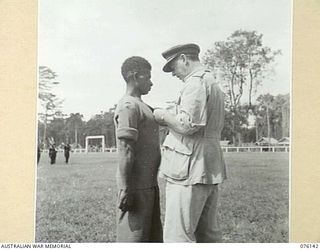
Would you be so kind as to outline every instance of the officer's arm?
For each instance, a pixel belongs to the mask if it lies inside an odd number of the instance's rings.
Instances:
[[[178,133],[185,135],[189,135],[197,132],[200,128],[205,126],[207,117],[206,110],[207,91],[205,87],[205,84],[197,79],[195,79],[194,82],[189,83],[188,87],[184,91],[181,97],[180,110],[178,114],[174,115],[170,113],[166,110],[160,109],[155,109],[154,114],[156,120],[159,124],[168,126],[171,129]]]
[[[198,131],[202,126],[193,125],[188,115],[184,113],[179,113],[178,115],[174,115],[163,109],[157,109],[154,111],[154,115],[156,120],[160,125],[167,126],[171,129],[180,134],[187,135],[193,134],[194,133]]]

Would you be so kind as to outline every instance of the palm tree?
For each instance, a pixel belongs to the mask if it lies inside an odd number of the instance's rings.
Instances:
[[[68,127],[70,131],[74,131],[74,139],[75,145],[77,148],[78,142],[78,130],[82,127],[83,121],[83,115],[79,113],[71,113],[69,117],[66,119],[67,127]]]
[[[271,132],[270,125],[270,114],[274,107],[274,96],[273,96],[270,94],[266,94],[258,97],[257,101],[260,103],[259,107],[264,111],[265,111],[266,120],[267,126],[267,136],[269,139],[269,145],[270,143]]]

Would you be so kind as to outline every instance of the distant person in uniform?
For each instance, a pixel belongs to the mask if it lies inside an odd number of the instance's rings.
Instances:
[[[116,176],[117,184],[119,190],[118,194],[117,227],[117,242],[162,242],[162,227],[160,217],[160,208],[159,189],[157,179],[158,170],[160,161],[159,127],[153,116],[152,108],[142,101],[141,96],[148,94],[152,86],[151,77],[151,65],[147,60],[141,57],[135,56],[126,59],[122,66],[121,71],[123,77],[126,82],[126,92],[119,102],[115,111],[115,121],[117,144],[119,155],[119,163]]]
[[[56,160],[56,156],[57,152],[55,148],[55,145],[53,144],[51,144],[49,148],[49,155],[51,162],[50,161],[51,165],[54,164],[55,164]]]
[[[67,165],[69,160],[71,147],[69,143],[68,142],[65,146],[64,144],[64,150],[65,162]]]
[[[164,234],[164,242],[220,242],[222,238],[217,218],[218,190],[218,185],[226,179],[226,173],[224,157],[220,145],[220,137],[224,124],[224,95],[210,70],[206,69],[199,61],[200,47],[195,44],[186,44],[173,47],[162,53],[167,62],[163,68],[163,72],[170,72],[184,83],[176,105],[176,114],[172,114],[163,109],[154,109],[154,115],[158,123],[169,128],[169,132],[163,144],[164,148],[160,169],[160,176],[166,179],[166,204]]]

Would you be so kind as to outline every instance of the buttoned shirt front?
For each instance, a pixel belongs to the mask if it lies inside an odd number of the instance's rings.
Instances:
[[[160,169],[160,176],[165,178],[170,182],[185,185],[191,185],[199,183],[208,184],[214,184],[221,183],[226,177],[226,169],[223,154],[220,145],[220,137],[224,122],[224,95],[211,72],[202,67],[195,70],[184,79],[185,84],[181,91],[177,102],[176,111],[176,118],[179,122],[180,127],[170,127],[170,130],[163,144],[162,159]]]

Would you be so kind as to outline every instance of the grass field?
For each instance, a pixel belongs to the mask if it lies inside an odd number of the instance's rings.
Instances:
[[[50,165],[48,156],[43,154],[38,165],[37,176],[36,242],[115,242],[115,215],[116,191],[115,175],[117,163],[116,154],[108,153],[91,153],[87,154],[71,154],[69,165],[64,164],[63,154],[58,154],[56,165]],[[228,180],[221,187],[221,196],[219,206],[219,216],[224,242],[288,242],[289,180],[289,153],[271,153],[265,152],[263,153],[229,153],[225,154],[228,170]],[[165,201],[164,192],[165,183],[160,179],[161,203],[162,214],[164,214],[164,205]]]

